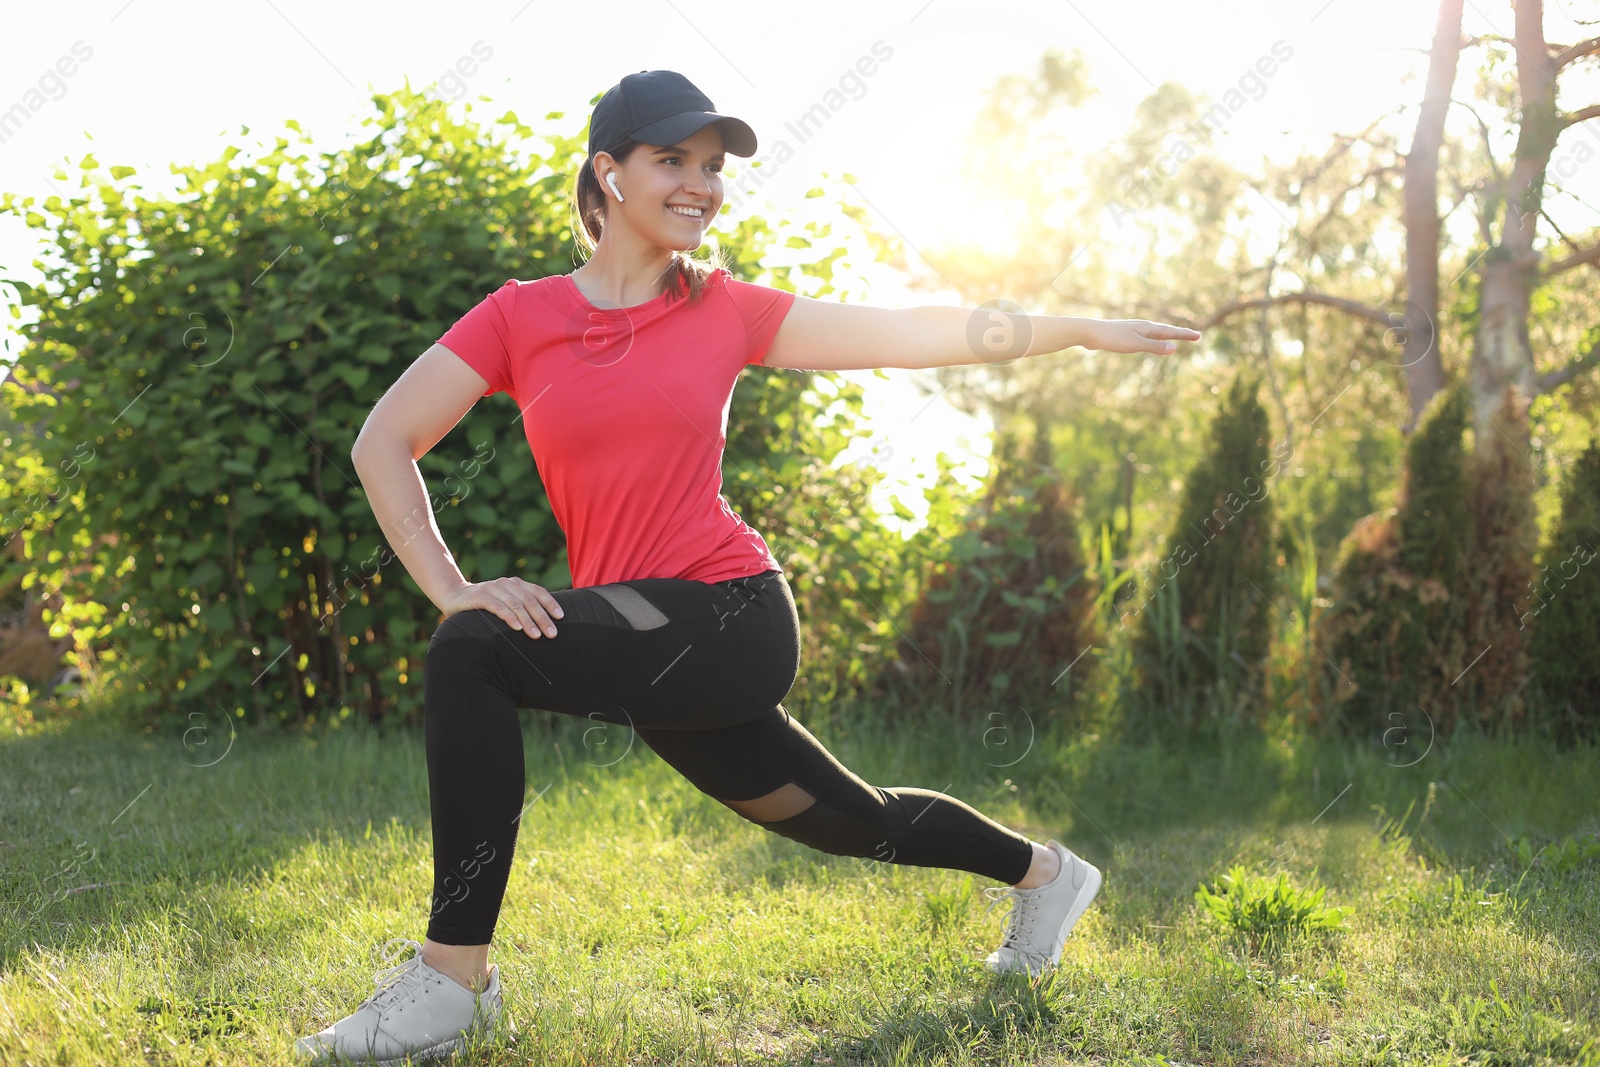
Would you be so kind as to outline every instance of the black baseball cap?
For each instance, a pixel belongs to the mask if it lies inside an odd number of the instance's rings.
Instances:
[[[755,155],[758,139],[749,125],[737,118],[717,114],[713,102],[682,75],[665,69],[628,74],[602,96],[595,106],[590,119],[589,154],[591,158],[598,151],[609,151],[628,138],[654,145],[673,145],[710,124],[718,125],[727,152],[744,158]]]

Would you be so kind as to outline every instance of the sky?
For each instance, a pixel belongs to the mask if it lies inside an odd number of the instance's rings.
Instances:
[[[1073,130],[1088,146],[1108,143],[1127,127],[1137,103],[1168,79],[1215,99],[1245,80],[1263,56],[1279,55],[1272,77],[1260,78],[1209,149],[1245,169],[1326,147],[1333,133],[1355,133],[1401,103],[1416,105],[1436,14],[1434,0],[1242,0],[1226,4],[1171,0],[990,0],[981,4],[923,0],[698,5],[682,0],[610,0],[602,5],[526,1],[383,4],[271,0],[206,5],[140,0],[92,1],[73,5],[26,5],[7,12],[7,33],[0,40],[0,113],[23,103],[27,121],[0,132],[0,190],[41,199],[70,190],[51,175],[93,151],[100,164],[135,166],[147,196],[171,188],[168,163],[209,161],[230,145],[263,154],[292,118],[324,149],[365,138],[359,123],[373,112],[369,97],[411,81],[489,121],[509,108],[539,131],[548,112],[565,113],[549,127],[570,134],[586,122],[590,99],[633,70],[672,69],[688,76],[718,107],[754,127],[764,156],[782,140],[793,154],[747,195],[727,194],[738,213],[775,214],[796,206],[824,175],[852,174],[862,206],[912,248],[984,234],[980,190],[957,182],[954,157],[987,89],[1007,74],[1034,70],[1047,48],[1086,53],[1099,94]],[[845,375],[866,386],[873,438],[849,455],[877,449],[893,492],[919,512],[918,473],[931,478],[937,451],[964,460],[969,481],[986,471],[988,425],[955,412],[928,386],[933,372],[888,370]],[[1600,197],[1600,163],[1589,163],[1565,179],[1583,202],[1551,205],[1567,233],[1595,225]],[[39,244],[19,220],[0,217],[0,275],[34,280]],[[866,302],[889,307],[962,302],[910,290],[884,271],[873,275]],[[1511,4],[1467,0],[1466,33],[1511,35]],[[1565,43],[1595,34],[1573,28],[1566,15],[1596,16],[1581,0],[1548,0],[1546,36]],[[0,316],[0,363],[15,358],[22,342],[8,311]],[[829,117],[819,126],[801,131],[798,119],[821,102]],[[1600,149],[1600,119],[1566,137],[1587,134]],[[1570,108],[1600,101],[1599,93],[1560,102]],[[0,305],[15,306],[15,291],[0,285]]]

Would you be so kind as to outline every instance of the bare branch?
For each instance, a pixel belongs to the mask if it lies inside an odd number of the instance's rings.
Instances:
[[[1378,325],[1386,329],[1394,328],[1402,323],[1395,321],[1401,316],[1369,306],[1357,301],[1321,293],[1308,291],[1239,301],[1227,305],[1215,311],[1208,317],[1197,322],[1192,328],[1203,331],[1218,325],[1234,315],[1254,309],[1280,304],[1315,304],[1340,310],[1358,319]]]
[[[1477,122],[1479,126],[1484,144],[1485,155],[1497,183],[1503,183],[1504,177],[1492,152],[1490,128],[1476,109],[1469,103],[1452,97],[1450,102],[1469,111]]]
[[[1569,63],[1585,55],[1600,51],[1600,36],[1576,44],[1566,48],[1557,54],[1553,59],[1558,70]]]
[[[1580,374],[1600,364],[1600,341],[1597,341],[1586,353],[1561,368],[1540,376],[1537,382],[1536,394],[1548,393]]]
[[[1600,104],[1587,106],[1578,111],[1562,115],[1558,129],[1564,129],[1592,118],[1600,117]]]
[[[1541,271],[1541,278],[1547,278],[1585,264],[1600,261],[1600,243],[1587,249],[1551,263]]]

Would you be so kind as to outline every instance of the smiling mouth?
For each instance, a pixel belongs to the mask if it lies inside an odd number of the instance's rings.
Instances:
[[[682,212],[670,206],[664,209],[669,213],[681,218],[698,222],[704,221],[705,217],[705,213],[703,209],[700,215],[694,215]]]

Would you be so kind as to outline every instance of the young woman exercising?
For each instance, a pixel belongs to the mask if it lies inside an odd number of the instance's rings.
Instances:
[[[574,200],[590,257],[574,273],[506,283],[466,313],[395,382],[366,421],[352,455],[381,527],[414,579],[445,616],[429,643],[424,668],[425,737],[434,846],[434,900],[423,943],[403,938],[372,995],[349,1016],[296,1043],[302,1057],[361,1056],[387,1063],[450,1052],[500,1014],[499,969],[486,961],[509,873],[526,787],[518,708],[540,709],[624,725],[697,787],[755,824],[826,853],[972,872],[1010,885],[985,891],[1013,902],[1001,944],[985,961],[990,970],[1036,972],[1058,962],[1066,935],[1100,889],[1101,872],[1055,840],[1037,844],[940,791],[870,785],[841,764],[781,705],[800,669],[800,622],[783,570],[762,539],[719,495],[730,392],[745,365],[807,369],[912,368],[982,362],[967,329],[980,310],[948,307],[892,309],[824,302],[734,279],[724,267],[688,258],[723,203],[722,160],[756,154],[756,135],[671,70],[624,76],[596,105]],[[435,527],[416,460],[432,448],[479,399],[500,391],[511,395],[567,545],[574,588],[553,591],[511,575],[475,583],[461,575]],[[1199,332],[1147,321],[1036,316],[1027,318],[1025,357],[1077,346],[1116,352],[1169,352]]]

